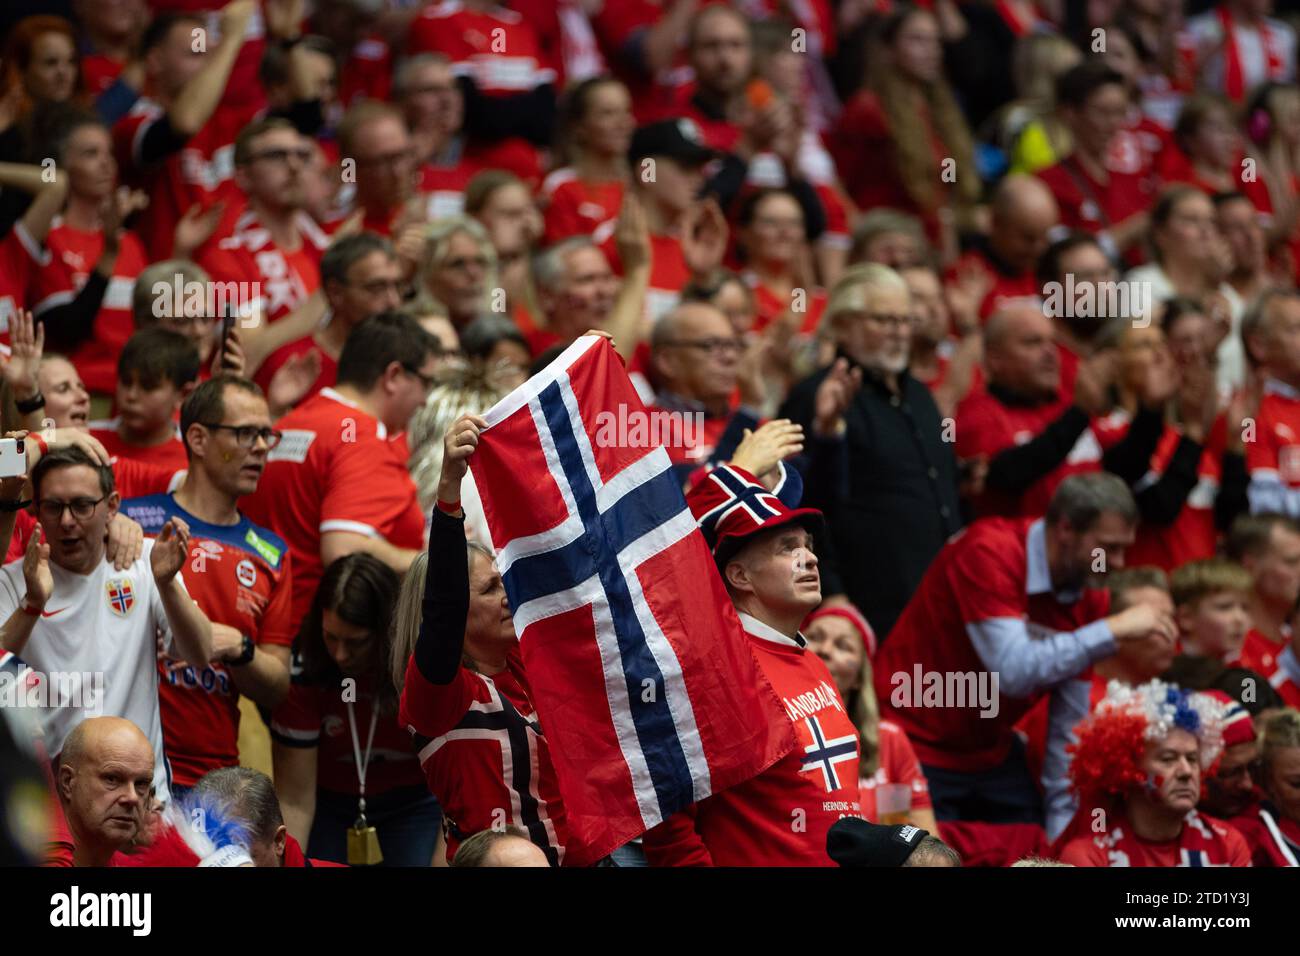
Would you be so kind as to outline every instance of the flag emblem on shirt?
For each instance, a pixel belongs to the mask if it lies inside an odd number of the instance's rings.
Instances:
[[[108,581],[106,585],[107,598],[110,609],[119,616],[126,616],[134,605],[135,601],[133,586],[128,579],[115,578]]]
[[[850,735],[837,738],[827,739],[816,716],[805,718],[813,742],[804,748],[804,757],[800,772],[820,772],[827,792],[832,792],[844,786],[839,777],[839,772],[836,765],[852,760],[855,766],[858,759],[858,742],[855,736]]]

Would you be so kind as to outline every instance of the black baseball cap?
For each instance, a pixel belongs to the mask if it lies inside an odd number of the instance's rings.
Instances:
[[[651,123],[637,128],[632,137],[628,153],[629,159],[634,164],[642,158],[653,156],[663,156],[688,165],[696,166],[705,164],[718,156],[718,152],[707,145],[697,124],[689,118],[681,117]]]
[[[856,818],[841,818],[829,829],[827,839],[827,853],[835,862],[844,867],[901,867],[929,832],[911,825],[880,825]]]

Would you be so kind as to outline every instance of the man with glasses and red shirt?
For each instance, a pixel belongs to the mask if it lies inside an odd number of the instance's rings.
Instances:
[[[193,787],[207,771],[239,764],[239,696],[244,693],[262,708],[273,709],[288,694],[290,646],[294,637],[289,616],[291,592],[288,545],[274,533],[253,523],[238,510],[239,498],[255,491],[270,452],[278,445],[283,433],[272,428],[269,406],[259,387],[247,379],[223,374],[203,383],[188,397],[181,411],[181,430],[188,457],[188,472],[175,492],[125,500],[122,511],[139,522],[151,537],[171,519],[180,519],[192,530],[189,554],[190,594],[213,623],[213,660],[201,669],[169,655],[159,655],[159,693],[164,742],[173,772],[173,793]]]
[[[319,285],[319,263],[329,238],[302,209],[306,197],[304,173],[312,158],[311,144],[285,119],[271,118],[258,121],[245,128],[235,140],[235,182],[247,197],[247,207],[237,220],[232,234],[200,253],[198,260],[216,282],[256,283],[260,294],[259,305],[267,320],[274,322],[300,306]]]

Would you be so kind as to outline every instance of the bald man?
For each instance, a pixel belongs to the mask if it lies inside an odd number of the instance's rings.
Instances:
[[[63,745],[57,779],[57,789],[73,844],[74,866],[107,866],[114,853],[121,851],[137,836],[143,821],[151,810],[151,791],[154,774],[154,754],[148,739],[134,723],[123,718],[106,716],[85,719],[69,735]]]
[[[992,196],[990,233],[982,238],[955,264],[948,277],[950,282],[972,270],[982,272],[991,286],[981,303],[979,312],[981,319],[986,319],[1007,300],[1040,294],[1036,270],[1040,258],[1049,246],[1051,232],[1061,219],[1057,203],[1050,189],[1037,177],[1015,174],[1003,178]]]
[[[970,395],[958,405],[956,417],[957,456],[962,461],[986,455],[990,463],[983,493],[975,504],[980,516],[1042,516],[1057,484],[1070,473],[1101,470],[1103,450],[1090,422],[1107,411],[1109,381],[1099,363],[1085,363],[1077,373],[1073,397],[1063,397],[1059,392],[1061,368],[1052,320],[1044,315],[1039,300],[1013,300],[993,314],[983,330],[987,387]]]
[[[549,863],[541,849],[534,844],[520,828],[510,825],[504,831],[486,830],[475,834],[462,842],[451,864],[454,867],[548,867]]]
[[[692,302],[679,305],[660,317],[653,330],[651,340],[652,362],[661,384],[652,410],[651,434],[658,434],[682,483],[695,469],[719,461],[727,461],[743,437],[744,429],[757,429],[761,415],[762,387],[756,376],[741,375],[743,345],[726,315],[710,303]],[[730,399],[739,386],[741,403],[734,411],[730,408]],[[635,442],[635,432],[630,430],[626,436]]]

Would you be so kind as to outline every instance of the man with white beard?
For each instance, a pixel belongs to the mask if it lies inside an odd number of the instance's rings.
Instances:
[[[877,634],[887,635],[943,542],[962,525],[957,492],[957,467],[950,434],[927,387],[911,376],[908,367],[913,327],[909,289],[899,273],[877,263],[849,268],[831,292],[822,326],[836,346],[837,360],[795,387],[778,415],[803,425],[811,461],[805,495],[806,505],[824,510],[828,517],[829,541],[819,543],[825,594],[843,594],[863,610]]]

